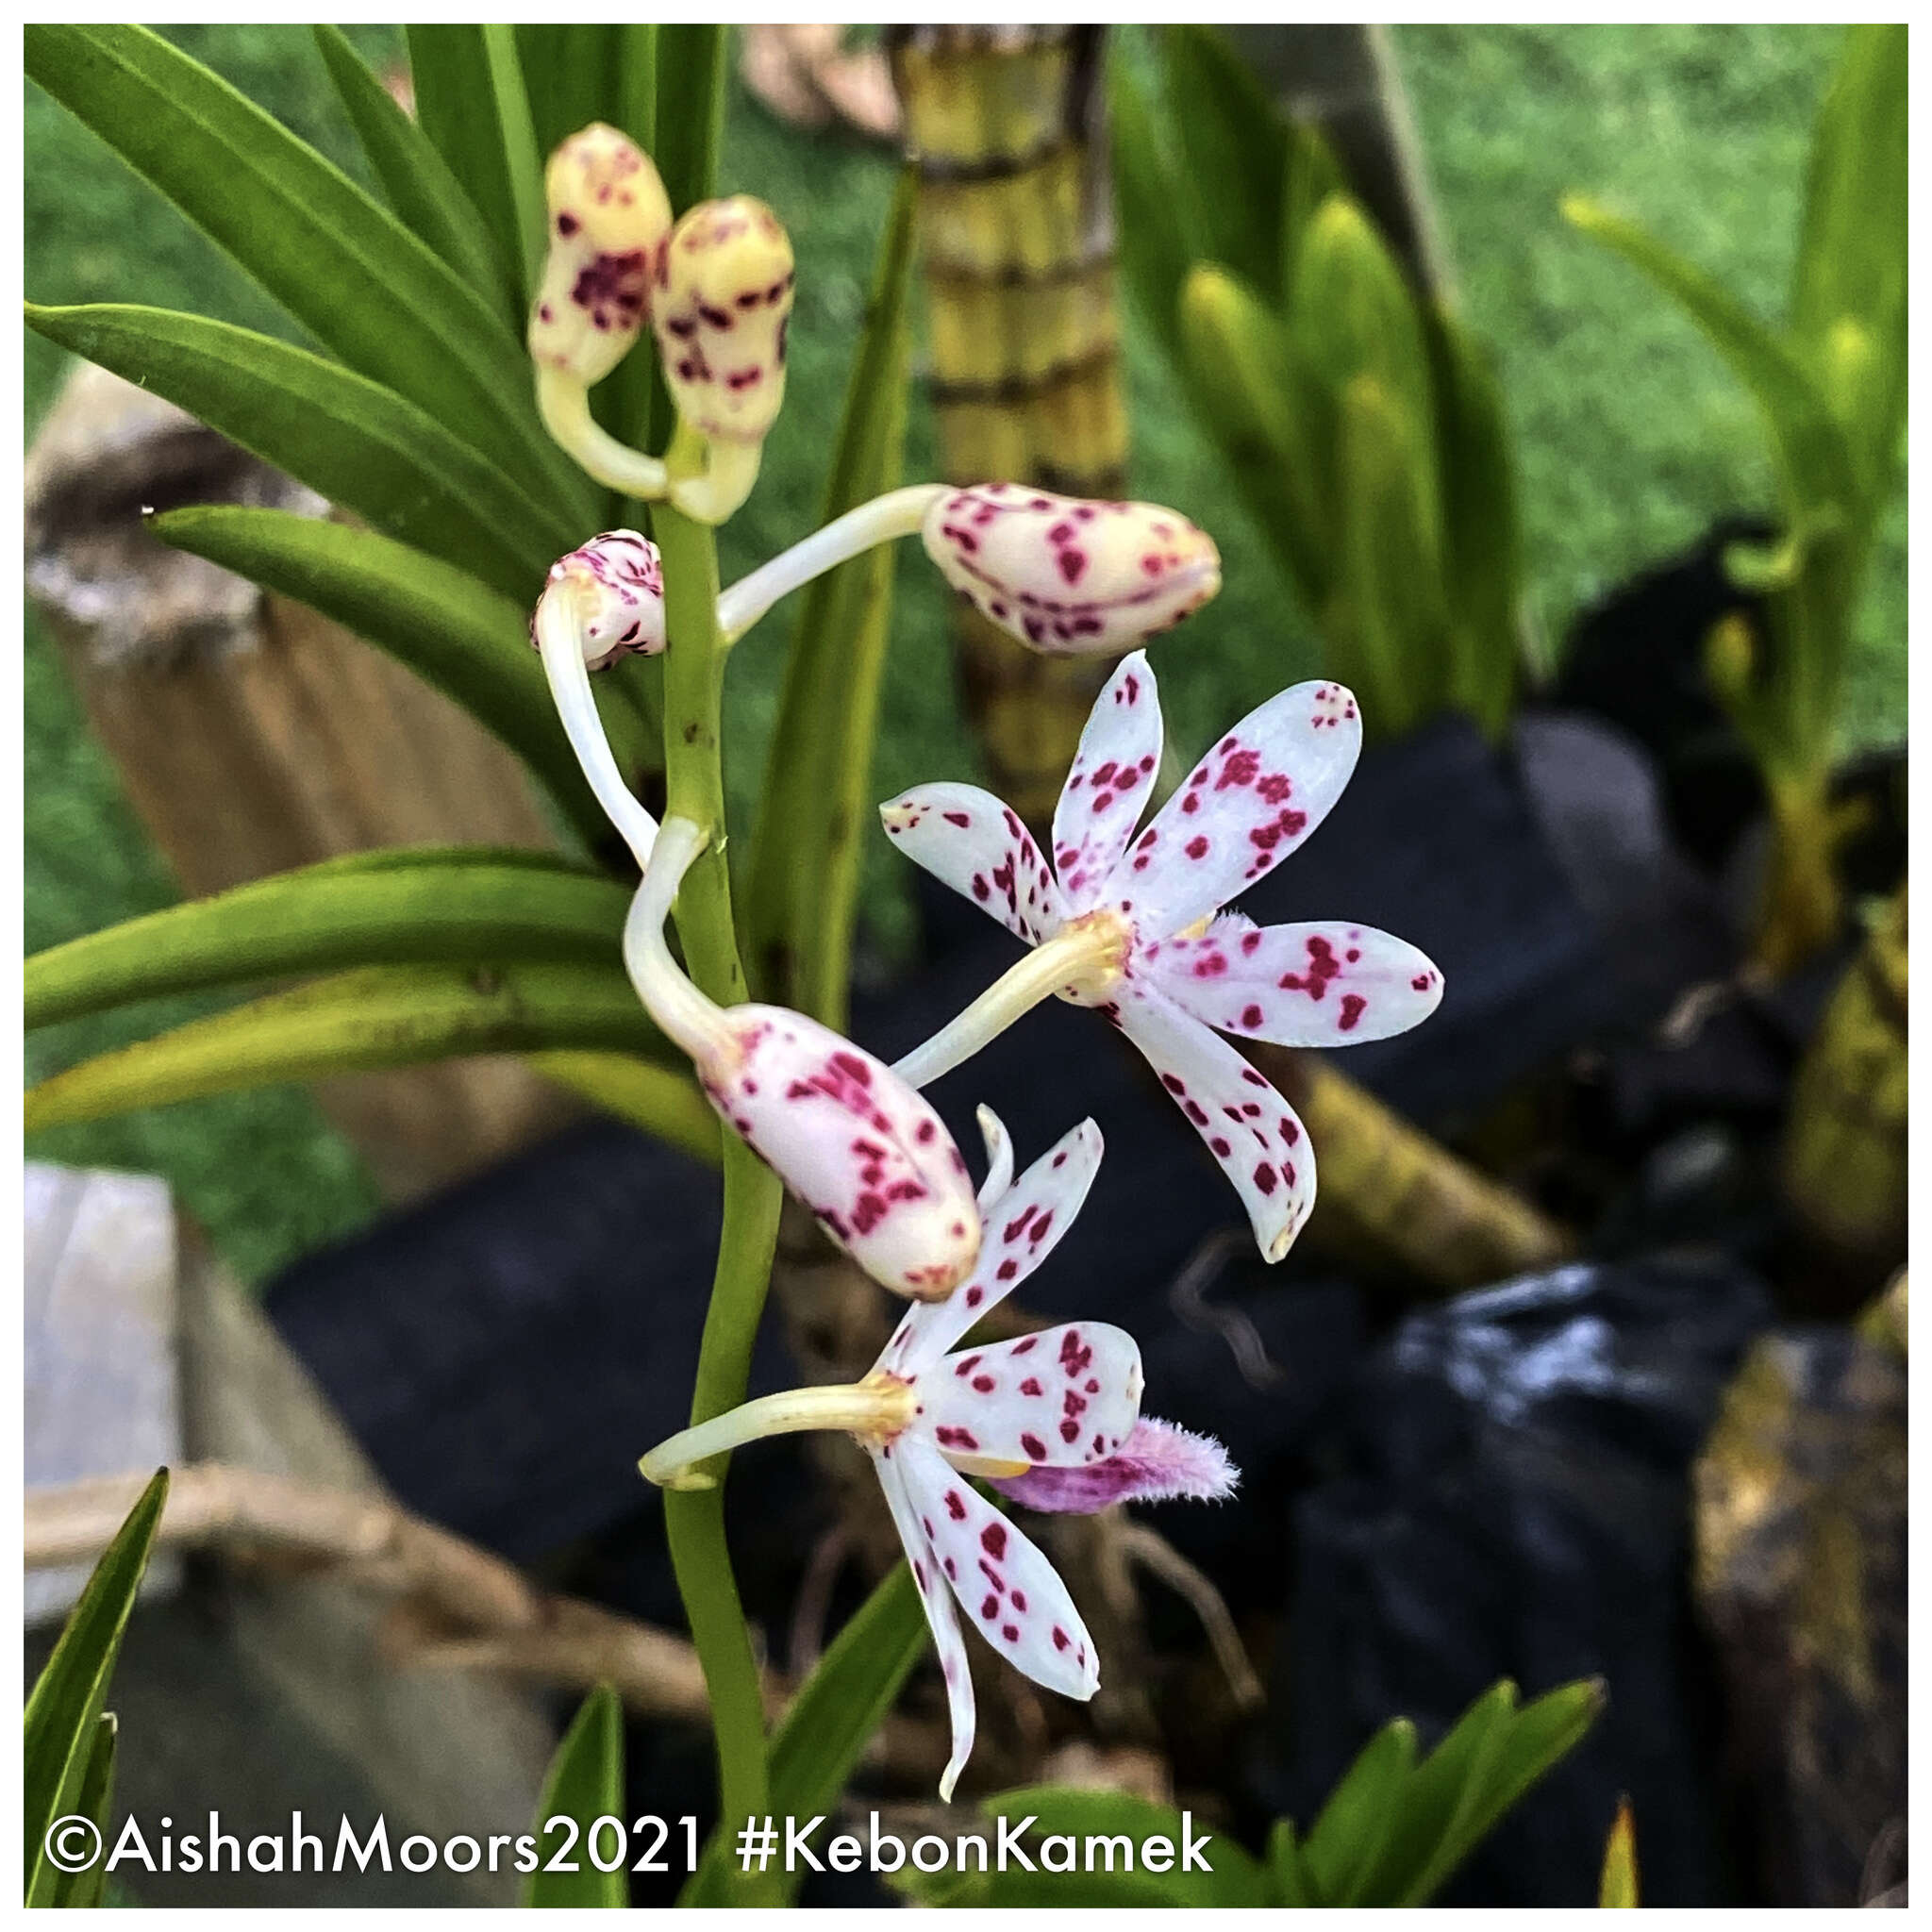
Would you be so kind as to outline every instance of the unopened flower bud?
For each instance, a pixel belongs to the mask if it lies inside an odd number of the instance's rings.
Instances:
[[[1191,521],[1158,505],[1073,500],[1016,484],[996,482],[952,491],[938,500],[926,514],[921,530],[927,551],[951,584],[990,620],[1029,646],[1048,655],[1116,655],[1173,626],[1219,592],[1220,558],[1213,541]]]
[[[651,318],[668,387],[683,423],[715,441],[758,444],[770,431],[784,399],[787,328],[793,299],[793,254],[785,229],[765,203],[746,195],[699,203],[679,219],[658,269]]]
[[[657,655],[666,647],[666,624],[662,571],[657,546],[635,530],[620,529],[601,534],[554,564],[548,574],[545,598],[568,591],[585,662],[591,671],[601,670],[627,654]],[[534,616],[531,641],[539,643]]]
[[[533,359],[588,388],[605,378],[633,346],[649,314],[651,279],[673,225],[669,199],[652,159],[619,130],[597,122],[567,139],[552,155],[545,175],[550,248],[528,325],[527,345]]]
[[[932,1106],[877,1059],[822,1024],[788,1008],[746,1004],[722,1010],[729,1042],[700,1053],[695,1064],[706,1092],[728,1124],[775,1172],[868,1275],[898,1292],[924,1300],[941,1299],[971,1273],[979,1253],[982,1222],[964,1161]]]

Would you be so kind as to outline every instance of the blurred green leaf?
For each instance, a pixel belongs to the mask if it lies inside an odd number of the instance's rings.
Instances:
[[[844,1026],[852,929],[864,841],[872,824],[870,777],[891,615],[894,559],[891,545],[879,545],[813,580],[803,591],[768,758],[744,912],[748,963],[767,995],[837,1027]],[[903,175],[882,236],[866,323],[854,353],[840,428],[827,474],[822,525],[898,486],[902,473],[910,356],[908,300],[916,235],[916,184],[909,171]]]
[[[607,964],[618,958],[630,891],[613,880],[572,867],[499,862],[485,847],[469,854],[376,869],[305,868],[253,882],[100,930],[31,957],[24,966],[25,1023],[29,1028],[167,994],[367,965],[558,958]]]
[[[161,539],[310,606],[392,655],[459,704],[521,757],[552,794],[593,850],[608,834],[608,823],[585,782],[555,712],[524,610],[454,567],[375,533],[278,510],[230,507],[204,507],[169,511],[151,525]],[[638,770],[651,751],[636,715],[609,707],[604,720],[622,770]]]
[[[1500,385],[1481,346],[1451,312],[1433,305],[1424,312],[1437,406],[1435,457],[1441,482],[1443,577],[1455,644],[1451,694],[1494,738],[1506,727],[1513,707],[1520,658],[1523,560],[1512,453]]]
[[[524,318],[514,303],[488,227],[471,197],[434,144],[361,59],[339,27],[324,24],[310,29],[372,168],[396,214],[491,306],[508,329],[520,332]]]
[[[1116,56],[1107,61],[1110,143],[1116,208],[1117,247],[1123,279],[1171,357],[1179,362],[1182,355],[1178,311],[1182,285],[1193,255],[1191,238],[1202,231],[1187,223],[1185,211],[1195,202],[1191,184],[1181,181],[1145,92],[1125,63]]]
[[[505,595],[534,601],[550,563],[577,541],[557,508],[534,499],[485,457],[423,410],[377,383],[301,348],[202,316],[117,304],[46,309],[28,304],[25,319],[39,333],[185,408],[204,423],[388,534],[473,574]]]
[[[601,1047],[661,1058],[667,1051],[615,961],[606,968],[549,962],[469,968],[438,964],[377,967],[338,974],[253,1001],[83,1062],[30,1088],[25,1100],[27,1131],[228,1091],[471,1055]]]
[[[1600,1908],[1634,1908],[1641,1906],[1632,1808],[1627,1796],[1621,1799],[1607,1840],[1600,1880],[1598,1904]]]
[[[1840,62],[1819,114],[1809,158],[1806,201],[1794,273],[1790,325],[1797,349],[1818,374],[1855,442],[1868,495],[1887,485],[1895,467],[1905,411],[1908,252],[1907,175],[1907,28],[1902,24],[1848,25]],[[1847,321],[1869,348],[1856,382],[1845,381],[1845,349],[1833,340]]]
[[[993,1820],[1036,1819],[1026,1835],[1030,1842],[1059,1835],[1074,1839],[1082,1869],[1060,1874],[1042,1869],[1030,1874],[1014,1865],[1005,1872],[952,1869],[927,1875],[904,1866],[891,1880],[894,1887],[925,1903],[960,1907],[1259,1907],[1271,1902],[1268,1876],[1259,1863],[1223,1832],[1208,1833],[1175,1808],[1121,1792],[1043,1785],[1011,1790],[982,1801],[977,1809]],[[1138,1864],[1148,1837],[1165,1837],[1174,1850],[1171,1869],[1160,1873]],[[1128,1840],[1129,1849],[1100,1849],[1103,1870],[1085,1870],[1089,1837]],[[1211,1840],[1198,1855],[1209,1870],[1183,1870],[1184,1833],[1197,1845]]]
[[[1309,613],[1321,613],[1335,568],[1333,402],[1285,324],[1233,275],[1211,263],[1196,263],[1185,279],[1178,311],[1184,370],[1197,411],[1217,441],[1250,511],[1273,543],[1285,573]]]
[[[540,1074],[589,1100],[597,1107],[711,1166],[721,1161],[720,1119],[683,1067],[610,1051],[560,1050],[525,1055],[527,1063]]]
[[[669,23],[658,26],[655,48],[657,96],[654,158],[676,215],[717,193],[718,156],[722,145],[724,108],[729,71],[731,29],[727,25]]]
[[[1272,1827],[1268,1842],[1268,1875],[1273,1890],[1272,1904],[1291,1908],[1314,1907],[1322,1902],[1292,1819],[1281,1818]]]
[[[1360,375],[1374,377],[1407,420],[1432,437],[1434,413],[1428,359],[1418,304],[1396,260],[1360,206],[1346,194],[1331,194],[1309,220],[1294,272],[1288,319],[1293,333],[1329,386],[1338,391]]]
[[[202,228],[294,317],[346,363],[406,396],[516,475],[525,475],[575,524],[589,526],[593,490],[541,428],[525,351],[499,312],[389,210],[225,81],[148,30],[137,26],[34,24],[25,33],[26,72]]]
[[[1341,557],[1323,626],[1336,672],[1357,691],[1365,730],[1376,737],[1398,737],[1441,704],[1449,692],[1450,641],[1441,585],[1440,527],[1433,458],[1425,431],[1376,377],[1365,374],[1351,380],[1342,391],[1338,441]]]
[[[604,121],[621,128],[648,152],[651,146],[652,128],[632,125],[617,104],[616,86],[627,28],[613,20],[576,24],[528,24],[516,26],[516,42],[527,92],[538,152],[546,158],[565,138],[594,122]]]
[[[776,1725],[771,1740],[770,1772],[773,1814],[803,1822],[833,1808],[874,1732],[884,1720],[928,1642],[926,1622],[908,1566],[901,1561],[875,1589],[820,1657]],[[715,1833],[679,1904],[696,1906],[723,1904],[729,1848]],[[795,1898],[802,1873],[783,1875],[785,1899]]]
[[[1561,206],[1571,224],[1608,246],[1679,303],[1757,400],[1769,425],[1790,499],[1798,507],[1851,502],[1856,494],[1852,465],[1844,435],[1809,372],[1774,332],[1754,318],[1716,282],[1637,226],[1579,195],[1569,195]]]
[[[1415,1731],[1407,1719],[1396,1719],[1383,1728],[1360,1753],[1329,1797],[1301,1849],[1302,1865],[1323,1905],[1344,1907],[1358,1905],[1401,1808],[1404,1790],[1415,1765]]]
[[[114,1713],[104,1710],[95,1722],[92,1744],[75,1809],[75,1814],[92,1821],[104,1847],[111,1844],[112,1792],[119,1724]],[[51,1894],[43,1903],[54,1908],[98,1908],[107,1884],[106,1860],[104,1856],[78,1873],[57,1872]]]
[[[25,1903],[30,1907],[51,1905],[63,1877],[45,1852],[44,1837],[53,1820],[84,1808],[83,1794],[92,1787],[99,1792],[112,1774],[111,1743],[106,1764],[98,1763],[103,1706],[136,1595],[163,1511],[169,1473],[158,1470],[98,1561],[26,1703],[24,1724],[25,1845],[26,1849]]]
[[[1256,286],[1272,286],[1277,275],[1290,150],[1289,127],[1252,69],[1218,28],[1194,24],[1166,26],[1159,35],[1170,118],[1183,166],[1196,192],[1194,204],[1205,225],[1188,231],[1196,240],[1192,254],[1223,262]]]
[[[418,124],[478,208],[487,227],[512,313],[521,320],[531,297],[547,235],[535,134],[512,27],[466,25],[409,25],[406,29]]]
[[[532,1907],[629,1907],[627,1869],[631,1855],[625,1788],[623,1711],[613,1688],[601,1683],[585,1700],[551,1761],[534,1821],[541,1862],[525,1886],[523,1904]],[[549,1820],[572,1819],[580,1829],[575,1842],[566,1848],[562,1834],[545,1829]],[[563,1864],[575,1863],[576,1871],[550,1869],[560,1854]],[[615,1870],[603,1871],[596,1861],[615,1857]]]
[[[1284,307],[1292,301],[1294,276],[1308,225],[1329,196],[1346,192],[1346,181],[1323,133],[1305,123],[1290,120],[1286,183],[1282,199],[1282,223],[1278,244],[1278,279]]]

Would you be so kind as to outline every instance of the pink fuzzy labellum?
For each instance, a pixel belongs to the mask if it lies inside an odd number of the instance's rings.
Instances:
[[[577,625],[586,664],[595,672],[629,654],[657,655],[664,650],[667,637],[662,570],[657,546],[637,531],[621,529],[602,533],[552,565],[548,580],[552,585],[572,584]]]
[[[1081,1466],[1038,1466],[1018,1476],[992,1478],[992,1486],[1010,1500],[1041,1512],[1091,1514],[1119,1503],[1181,1500],[1224,1500],[1234,1492],[1240,1474],[1219,1441],[1157,1419],[1141,1416],[1115,1453]]]
[[[787,1008],[745,1004],[726,1009],[731,1048],[707,1056],[697,1066],[706,1092],[723,1118],[767,1162],[868,1274],[893,1291],[924,1300],[942,1299],[972,1272],[982,1243],[980,1212],[963,1158],[932,1106],[875,1058],[818,1023]]]
[[[999,627],[1043,654],[1113,656],[1177,624],[1218,593],[1221,581],[1219,554],[1210,537],[1178,513],[1155,504],[1079,501],[1011,483],[991,483],[954,491],[939,499],[925,516],[922,533],[928,553],[953,587]]]

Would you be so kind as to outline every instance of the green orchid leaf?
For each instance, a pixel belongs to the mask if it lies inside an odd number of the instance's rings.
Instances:
[[[1185,212],[1193,201],[1191,186],[1179,178],[1144,90],[1123,60],[1113,58],[1107,62],[1110,142],[1116,208],[1117,247],[1123,279],[1170,356],[1179,364],[1183,355],[1178,312],[1182,286],[1194,254],[1191,239],[1203,231],[1187,224]]]
[[[118,1740],[118,1720],[113,1712],[104,1710],[96,1720],[92,1743],[74,1813],[92,1822],[103,1846],[110,1845],[113,1781]],[[100,1907],[107,1882],[104,1856],[83,1870],[73,1873],[58,1872],[46,1904],[55,1908],[94,1908]]]
[[[525,1055],[525,1059],[535,1071],[621,1120],[625,1120],[708,1165],[717,1166],[722,1158],[719,1117],[682,1066],[619,1053],[584,1050],[562,1050]]]
[[[870,778],[891,613],[894,561],[891,546],[880,545],[817,578],[804,590],[768,758],[747,897],[747,955],[756,980],[769,995],[839,1028],[844,1025],[852,929],[864,842],[872,824]],[[823,524],[897,486],[902,472],[910,357],[909,290],[915,245],[915,182],[903,175],[882,238],[866,324],[857,345],[821,513]]]
[[[516,333],[525,320],[511,296],[490,230],[475,204],[435,144],[363,61],[339,27],[324,24],[310,29],[372,169],[396,214],[496,310],[505,326]]]
[[[555,712],[540,660],[529,642],[527,613],[459,570],[376,533],[273,509],[209,506],[169,511],[151,525],[162,540],[308,605],[397,658],[465,708],[529,765],[593,850],[606,838],[608,824],[584,780]],[[653,750],[634,711],[605,706],[605,724],[623,770],[642,769]]]
[[[1455,644],[1451,694],[1494,739],[1503,731],[1511,714],[1519,674],[1523,563],[1513,459],[1501,387],[1481,346],[1454,314],[1433,304],[1424,314],[1437,408],[1435,459],[1440,479],[1444,587]]]
[[[771,1741],[770,1774],[773,1814],[804,1821],[831,1812],[864,1751],[928,1644],[927,1624],[908,1566],[901,1561],[876,1588],[818,1660],[776,1725]],[[715,1833],[678,1903],[699,1906],[724,1904],[729,1849]],[[786,1903],[795,1897],[802,1873],[781,1875]]]
[[[1278,273],[1283,304],[1292,303],[1295,275],[1309,223],[1331,195],[1346,192],[1346,180],[1324,136],[1315,126],[1290,119],[1286,182],[1283,192]]]
[[[654,158],[676,215],[715,194],[730,57],[730,28],[723,25],[666,24],[658,25],[655,48],[657,97]]]
[[[1184,366],[1196,413],[1215,438],[1250,512],[1266,535],[1297,595],[1311,614],[1324,608],[1334,570],[1334,402],[1300,343],[1251,289],[1215,264],[1197,263],[1185,279],[1178,314]]]
[[[1268,1875],[1274,1892],[1272,1903],[1290,1908],[1312,1907],[1322,1902],[1292,1819],[1277,1819],[1269,1835],[1267,1861]]]
[[[512,27],[471,25],[410,25],[406,30],[418,124],[478,208],[491,238],[505,291],[518,318],[525,313],[541,264],[546,227],[535,129]]]
[[[517,49],[525,79],[539,155],[546,158],[568,136],[599,120],[617,126],[648,152],[652,143],[652,126],[632,125],[619,102],[617,87],[626,28],[614,21],[566,25],[521,25],[515,29]],[[650,99],[651,117],[655,117],[655,89]]]
[[[1169,110],[1183,169],[1193,184],[1205,226],[1187,231],[1198,238],[1193,254],[1222,262],[1256,286],[1272,286],[1277,275],[1290,150],[1289,127],[1253,70],[1217,27],[1186,25],[1166,26],[1159,36]]]
[[[660,1058],[667,1051],[615,961],[606,967],[548,962],[476,967],[426,964],[370,968],[334,975],[261,998],[80,1063],[38,1084],[26,1094],[25,1125],[29,1131],[228,1091],[473,1055],[598,1047]]]
[[[25,32],[26,73],[180,208],[328,349],[362,374],[398,391],[545,496],[554,496],[574,526],[591,526],[595,491],[541,428],[525,351],[495,308],[394,215],[227,83],[141,26],[35,24]]]
[[[551,1761],[534,1822],[540,1866],[527,1879],[522,1903],[530,1907],[629,1907],[627,1871],[631,1856],[625,1787],[623,1710],[613,1688],[603,1683],[587,1697]],[[552,1822],[566,1819],[576,1826],[575,1837],[552,1826]]]
[[[1377,736],[1398,736],[1434,710],[1449,694],[1451,646],[1441,583],[1439,513],[1427,431],[1376,378],[1363,374],[1348,383],[1341,397],[1339,486],[1341,561],[1322,629],[1337,672],[1360,697],[1365,729]]]
[[[51,1822],[85,1808],[84,1794],[92,1790],[105,1811],[112,1766],[111,1742],[106,1763],[100,1763],[100,1726],[105,1700],[135,1598],[161,1518],[168,1488],[168,1472],[158,1470],[97,1563],[26,1703],[24,1724],[25,1844],[26,1848],[25,1902],[29,1907],[52,1905],[64,1877],[48,1855],[44,1840]]]
[[[190,314],[116,304],[47,309],[28,305],[25,320],[41,334],[165,398],[377,529],[463,570],[520,603],[534,601],[550,563],[579,540],[557,509],[539,502],[475,448],[393,391],[308,351],[222,322]]]
[[[1813,377],[1797,356],[1715,281],[1636,225],[1580,195],[1569,195],[1562,202],[1563,214],[1577,228],[1611,248],[1681,306],[1757,400],[1770,428],[1790,499],[1800,508],[1854,501],[1856,490],[1852,461],[1844,435]]]
[[[1384,1727],[1360,1753],[1329,1797],[1301,1849],[1301,1861],[1320,1900],[1327,1906],[1345,1907],[1358,1905],[1402,1806],[1404,1790],[1415,1767],[1415,1731],[1408,1720],[1399,1718]]]
[[[334,863],[285,873],[114,925],[35,955],[24,964],[25,1019],[29,1028],[174,993],[373,965],[556,959],[596,964],[617,960],[631,891],[612,879],[578,870],[497,862],[489,857],[349,870]]]
[[[1805,208],[1794,275],[1790,324],[1797,348],[1815,372],[1857,447],[1867,494],[1888,488],[1895,470],[1905,410],[1907,295],[1907,30],[1902,23],[1848,25],[1840,62],[1821,108],[1810,152]],[[1845,330],[1866,346],[1857,358],[1847,357]],[[1857,380],[1847,379],[1847,363],[1857,359]]]
[[[890,1882],[921,1902],[952,1906],[1255,1907],[1271,1902],[1268,1874],[1256,1859],[1223,1833],[1202,1831],[1197,1821],[1174,1808],[1125,1793],[1044,1785],[1008,1791],[981,1802],[977,1809],[992,1820],[1034,1820],[1024,1836],[1038,1870],[1028,1874],[1014,1861],[1006,1872],[954,1868],[928,1875],[904,1866]],[[1057,1855],[1045,1842],[1055,1838],[1072,1840],[1077,1868],[1056,1874],[1046,1862]],[[1172,1853],[1163,1871],[1146,1866],[1142,1857],[1149,1839],[1165,1839]],[[1089,1840],[1110,1840],[1093,1854],[1099,1869],[1086,1870]]]

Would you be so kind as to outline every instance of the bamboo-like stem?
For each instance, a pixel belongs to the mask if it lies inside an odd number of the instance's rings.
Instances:
[[[950,485],[931,484],[910,486],[886,493],[856,508],[774,558],[724,591],[719,603],[718,623],[726,644],[734,643],[780,600],[816,577],[873,547],[918,531],[930,506],[948,493]]]
[[[745,998],[724,856],[724,808],[721,759],[721,706],[725,650],[716,619],[719,587],[714,532],[667,506],[652,517],[666,583],[665,728],[667,814],[687,820],[708,839],[681,882],[675,916],[691,977],[704,996],[721,1007]],[[729,1840],[746,1820],[770,1811],[770,1783],[759,1677],[724,1539],[722,1472],[718,1489],[665,1494],[666,1527],[675,1575],[709,1690],[719,1767],[723,1831]],[[768,1286],[783,1195],[780,1181],[735,1134],[723,1136],[724,1205],[721,1239],[695,1378],[691,1421],[697,1425],[736,1407],[744,1397],[753,1345]],[[778,1875],[733,1874],[729,1881],[735,1904],[775,1903],[781,1894]],[[680,429],[668,457],[673,474],[694,474],[702,467],[703,447]]]

